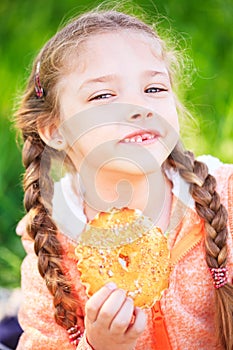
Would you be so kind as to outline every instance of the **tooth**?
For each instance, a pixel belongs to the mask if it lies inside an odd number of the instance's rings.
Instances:
[[[130,139],[131,144],[132,143],[136,142],[135,138],[134,137]]]
[[[143,135],[145,139],[148,139],[149,140],[154,138],[154,135],[148,133]]]
[[[141,136],[137,136],[136,141],[137,142],[142,142],[142,137]]]
[[[124,141],[124,142],[129,143],[130,141],[129,137],[128,139],[127,137]]]

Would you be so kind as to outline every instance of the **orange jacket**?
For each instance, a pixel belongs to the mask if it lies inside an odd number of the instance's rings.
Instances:
[[[204,350],[216,350],[221,349],[216,343],[214,323],[214,289],[211,276],[206,265],[203,243],[204,227],[203,222],[192,207],[183,203],[174,192],[172,210],[173,214],[168,239],[173,267],[169,282],[169,287],[163,294],[160,303],[156,303],[152,309],[147,310],[148,320],[146,329],[137,342],[136,350],[164,350],[168,349],[179,350],[199,349]],[[27,350],[31,349],[46,350],[64,349],[69,350],[74,350],[74,346],[69,343],[68,334],[64,329],[56,324],[53,317],[54,311],[52,298],[37,268],[37,259],[33,250],[33,243],[26,235],[22,240],[27,253],[22,265],[22,290],[25,297],[19,313],[19,319],[24,332],[19,342],[17,350]],[[228,208],[229,216],[229,232],[233,232],[233,165],[222,165],[215,170],[218,185],[218,191],[224,205]],[[64,262],[75,285],[84,315],[84,306],[87,299],[84,288],[81,283],[77,269],[74,253],[75,242],[63,235],[59,235],[61,242],[66,252]],[[232,235],[228,236],[229,255],[228,264],[230,283],[233,276],[233,250]],[[76,350],[91,350],[84,336]]]

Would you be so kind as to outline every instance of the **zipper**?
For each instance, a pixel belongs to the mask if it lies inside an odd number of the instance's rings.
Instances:
[[[170,256],[170,265],[172,270],[179,261],[183,259],[186,255],[200,243],[203,237],[204,229],[204,223],[203,219],[200,223],[190,230],[190,232],[185,236],[171,249]],[[153,350],[170,350],[172,349],[169,338],[163,314],[161,310],[160,301],[156,301],[156,302],[152,309],[152,314],[153,324],[155,325],[154,330],[154,336],[157,341],[154,345]]]
[[[171,269],[173,269],[177,263],[181,261],[186,255],[200,243],[203,237],[204,227],[204,223],[203,220],[201,226],[200,224],[195,227],[176,244],[171,250],[170,256],[171,264]]]

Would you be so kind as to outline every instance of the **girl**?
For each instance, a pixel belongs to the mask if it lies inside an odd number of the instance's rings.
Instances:
[[[26,91],[17,114],[17,124],[23,135],[23,162],[26,169],[24,181],[27,232],[23,232],[23,241],[27,254],[22,266],[22,288],[24,295],[19,317],[24,332],[19,342],[18,349],[93,349],[98,350],[165,349],[233,349],[233,291],[231,283],[233,272],[232,238],[229,233],[232,228],[232,209],[233,167],[210,157],[202,158],[208,164],[195,160],[191,152],[184,151],[180,145],[178,116],[183,109],[175,94],[175,74],[178,68],[174,53],[166,49],[165,44],[151,27],[134,17],[114,11],[99,11],[88,13],[72,21],[52,38],[41,51],[35,61]],[[139,209],[152,218],[155,224],[167,235],[172,267],[168,288],[152,309],[144,310],[134,307],[132,299],[114,284],[109,283],[88,299],[81,283],[74,251],[78,236],[88,222],[99,212],[114,207],[126,206]],[[50,168],[54,169],[54,162],[61,175],[54,185]],[[64,175],[63,163],[67,165],[68,173]],[[229,221],[225,207],[229,210]]]

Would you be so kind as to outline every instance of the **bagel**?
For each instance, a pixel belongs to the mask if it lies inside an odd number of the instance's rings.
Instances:
[[[152,221],[147,217],[142,215],[141,211],[127,208],[114,208],[107,212],[101,212],[87,225],[86,229],[80,236],[75,252],[78,259],[77,267],[81,275],[81,282],[85,285],[88,296],[92,296],[97,291],[104,285],[109,282],[114,282],[118,287],[127,291],[127,295],[131,297],[134,301],[135,306],[143,308],[148,308],[152,307],[156,300],[160,299],[163,292],[168,286],[168,281],[170,270],[170,256],[166,239],[159,228],[154,226]]]

